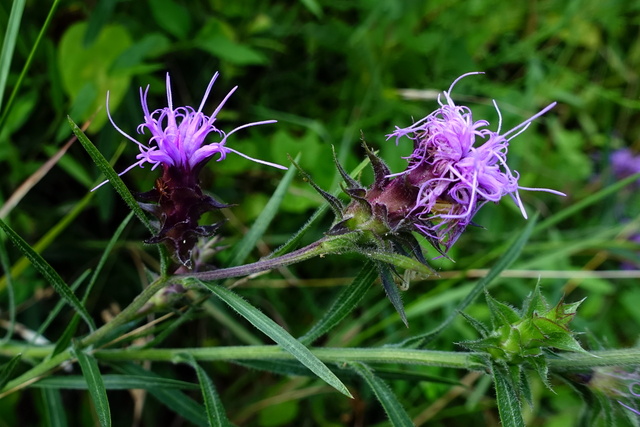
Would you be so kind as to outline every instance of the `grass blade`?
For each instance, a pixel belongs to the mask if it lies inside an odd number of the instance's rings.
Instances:
[[[210,427],[227,427],[232,425],[226,415],[223,405],[210,378],[204,370],[197,363],[195,359],[192,355],[188,354],[184,355],[185,361],[191,365],[196,371],[199,380],[207,415],[208,421]]]
[[[92,319],[84,307],[73,293],[69,287],[52,267],[17,234],[7,224],[0,220],[0,228],[2,228],[10,239],[26,257],[30,260],[33,265],[48,281],[56,291],[85,321],[93,332],[95,329],[95,325]]]
[[[64,427],[68,425],[65,409],[59,390],[53,389],[41,389],[41,394],[44,404],[43,412],[44,414],[44,425],[50,427]]]
[[[101,427],[107,427],[111,426],[111,419],[110,410],[105,387],[102,377],[100,373],[97,361],[91,356],[86,354],[80,349],[75,349],[72,353],[77,359],[84,377],[98,417]]]
[[[361,363],[351,363],[350,365],[366,382],[372,390],[383,407],[392,425],[399,427],[413,427],[414,425],[411,419],[398,400],[387,384],[375,376],[369,367]]]
[[[242,316],[258,329],[268,336],[286,351],[292,355],[319,377],[337,390],[349,397],[353,397],[346,387],[325,364],[309,351],[309,349],[302,344],[271,319],[233,292],[219,285],[205,283],[196,279],[187,279],[187,281],[197,284],[208,289]]]
[[[7,362],[0,366],[0,389],[4,388],[7,383],[11,377],[14,370],[21,358],[21,354],[18,354],[11,359]]]
[[[300,342],[306,345],[310,344],[333,328],[350,313],[356,308],[377,277],[377,270],[371,262],[367,262],[350,286],[346,287],[339,293],[330,309],[324,315],[305,335],[299,338]]]
[[[46,33],[53,18],[56,10],[61,0],[54,0],[50,8],[46,19],[44,23],[41,27],[37,37],[27,59],[15,84],[7,103],[5,104],[0,117],[0,129],[2,128],[5,121],[6,120],[23,81],[43,38]],[[1,56],[5,57],[4,49]],[[22,0],[21,3],[26,3]]]
[[[82,301],[83,305],[87,301],[92,289],[104,266],[108,257],[120,236],[130,221],[133,215],[131,211],[116,230],[106,246],[95,270],[86,288]],[[61,337],[58,341],[52,355],[55,355],[67,348],[76,332],[79,321],[78,315],[76,313],[65,329]]]
[[[59,300],[54,307],[49,313],[44,321],[39,328],[37,332],[31,340],[30,343],[33,344],[37,338],[44,336],[45,332],[53,321],[57,316],[60,312],[64,306],[65,302],[64,300]],[[71,284],[70,289],[74,292],[78,288],[90,273],[90,270],[86,270]]]
[[[295,168],[289,166],[289,168],[270,199],[248,232],[244,236],[240,242],[236,245],[230,259],[229,266],[234,266],[242,264],[256,245],[257,241],[261,238],[278,211],[280,205],[286,194],[295,174]],[[297,162],[300,156],[299,154],[296,159]]]
[[[2,101],[10,68],[14,50],[18,36],[22,16],[26,2],[26,0],[15,0],[13,2],[2,47],[2,51],[0,57],[0,105],[2,105]]]
[[[104,387],[108,390],[150,389],[157,388],[197,390],[199,387],[195,384],[188,382],[165,378],[134,375],[107,374],[102,376]],[[85,390],[89,388],[83,376],[71,375],[66,376],[55,376],[44,378],[30,386],[33,388],[58,389],[66,389]]]
[[[16,315],[15,299],[12,275],[10,269],[10,264],[8,255],[6,249],[4,239],[0,239],[0,265],[4,271],[7,285],[8,297],[9,324],[4,338],[0,339],[0,345],[7,342],[10,339],[14,332]]]

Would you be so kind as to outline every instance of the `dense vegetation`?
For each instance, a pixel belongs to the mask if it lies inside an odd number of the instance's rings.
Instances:
[[[302,0],[298,2],[245,0],[53,1],[0,0],[0,28],[6,28],[0,63],[0,217],[7,225],[1,234],[0,341],[0,426],[71,425],[205,425],[222,412],[236,425],[275,426],[364,426],[412,423],[433,426],[504,425],[637,425],[640,352],[637,347],[640,321],[640,199],[636,174],[640,171],[640,36],[640,5],[626,1],[374,1]],[[373,181],[363,140],[397,173],[405,169],[412,142],[386,137],[398,127],[404,128],[438,108],[437,97],[465,72],[484,71],[457,82],[451,97],[495,128],[511,129],[554,101],[559,103],[509,144],[509,167],[520,174],[520,186],[556,189],[568,196],[520,191],[530,219],[526,220],[511,199],[485,205],[445,258],[422,236],[417,236],[434,274],[415,274],[402,298],[409,326],[405,326],[379,281],[365,289],[378,275],[362,255],[353,253],[317,257],[249,277],[195,284],[158,308],[98,335],[93,331],[110,322],[150,284],[166,284],[168,253],[144,242],[152,236],[110,184],[89,191],[105,179],[86,147],[92,142],[118,173],[134,163],[139,150],[108,122],[105,101],[118,128],[144,143],[135,131],[143,120],[138,88],[148,88],[149,109],[167,107],[165,77],[170,73],[174,104],[198,107],[214,72],[221,72],[202,111],[209,115],[235,85],[240,86],[218,115],[216,125],[229,130],[247,123],[275,119],[277,123],[251,127],[230,135],[228,146],[255,159],[290,166],[289,154],[318,186],[348,203],[331,149],[346,171],[362,170],[359,180],[368,187]],[[225,160],[209,162],[199,175],[204,192],[231,206],[202,216],[201,225],[224,221],[215,239],[199,246],[199,256],[220,268],[256,261],[274,251],[307,224],[294,249],[321,239],[335,220],[323,199],[293,167],[288,173],[229,153]],[[460,353],[487,349],[460,344],[482,338],[472,318],[497,331],[496,314],[530,302],[537,284],[549,307],[583,301],[569,326],[576,343],[590,353],[602,351],[603,368],[566,341],[547,343],[533,359],[497,364],[488,355],[455,368],[444,363],[402,359],[413,348]],[[364,297],[318,339],[301,339],[324,367],[346,385],[353,398],[346,397],[295,360],[273,347],[276,323],[285,329],[284,343],[304,335],[359,283]],[[121,176],[131,193],[151,191],[161,173],[147,165]],[[84,129],[88,140],[77,142],[67,117]],[[548,380],[537,361],[549,360]],[[563,356],[573,360],[573,371],[562,364]],[[491,296],[481,295],[486,283]]]

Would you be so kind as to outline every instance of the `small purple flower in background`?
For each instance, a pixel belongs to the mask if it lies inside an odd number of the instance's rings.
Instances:
[[[636,155],[628,148],[624,148],[622,149],[616,150],[610,155],[611,168],[613,173],[616,178],[621,179],[628,177],[635,174],[640,173],[640,154]],[[636,182],[636,186],[640,185],[640,179]]]
[[[217,115],[230,97],[236,91],[237,86],[230,91],[210,116],[203,113],[203,109],[210,92],[219,74],[215,73],[208,86],[197,110],[190,106],[182,106],[174,108],[169,73],[166,78],[167,100],[168,106],[150,112],[147,102],[148,86],[144,91],[140,87],[140,95],[144,119],[137,129],[138,133],[143,134],[148,130],[151,136],[146,144],[139,142],[119,128],[108,113],[111,123],[123,136],[137,144],[140,152],[136,157],[138,161],[119,174],[123,174],[137,166],[144,167],[145,163],[151,164],[151,171],[162,165],[163,169],[162,176],[156,180],[155,188],[150,191],[136,195],[142,207],[156,216],[160,222],[158,234],[147,241],[147,243],[166,243],[174,255],[184,265],[190,268],[193,248],[199,236],[211,236],[222,223],[206,226],[197,225],[199,218],[206,212],[227,206],[204,194],[200,187],[199,174],[202,168],[209,160],[218,154],[218,161],[223,160],[228,153],[235,153],[253,161],[282,169],[288,169],[276,164],[252,158],[226,146],[228,137],[240,130],[248,127],[277,122],[272,120],[249,123],[238,127],[228,132],[224,132],[216,126]],[[204,141],[213,133],[219,140],[209,143]],[[107,112],[109,98],[107,93]]]
[[[451,97],[451,91],[459,80],[467,76],[482,73],[472,72],[461,76],[453,82],[448,91],[443,92],[444,102],[439,98],[440,108],[407,128],[398,128],[387,137],[399,139],[406,136],[414,141],[414,151],[408,158],[409,165],[405,171],[388,176],[404,179],[407,184],[417,189],[417,195],[405,213],[416,218],[415,226],[418,231],[441,242],[448,251],[471,221],[476,212],[487,202],[497,202],[507,194],[513,199],[526,219],[527,215],[517,190],[543,191],[561,195],[565,195],[558,191],[548,189],[521,187],[518,182],[519,174],[508,167],[506,160],[509,142],[526,130],[532,121],[549,111],[556,103],[551,104],[519,125],[501,134],[502,117],[494,100],[499,119],[496,132],[488,129],[489,122],[485,120],[474,121],[471,110],[467,107],[456,105]]]

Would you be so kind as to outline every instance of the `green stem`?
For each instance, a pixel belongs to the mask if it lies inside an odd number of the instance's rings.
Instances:
[[[23,374],[7,383],[0,391],[0,399],[9,394],[15,390],[26,387],[37,378],[46,374],[51,370],[57,367],[71,358],[71,354],[70,350],[66,350],[49,359],[42,362]],[[26,356],[24,351],[17,354],[22,354]],[[51,354],[52,348],[47,355]]]
[[[80,341],[78,348],[84,348],[96,343],[115,329],[139,316],[141,311],[152,297],[158,292],[165,287],[171,277],[160,277],[153,282],[148,286],[123,310],[117,316],[97,330]]]
[[[145,288],[132,302],[132,303],[121,312],[112,320],[80,341],[76,347],[79,348],[85,348],[94,344],[112,332],[120,326],[134,319],[140,315],[140,311],[151,298],[166,285],[169,278],[161,277]],[[0,391],[0,398],[12,390],[21,388],[29,384],[29,382],[45,374],[67,360],[73,359],[69,350],[65,350],[49,359],[43,361],[26,372],[13,380],[8,382]],[[41,349],[36,347],[14,346],[14,349],[18,349],[17,354],[21,354],[25,357],[29,356],[34,357],[38,355],[45,358],[51,355],[53,348],[49,346],[43,354]],[[6,348],[3,345],[0,349],[0,354],[7,354],[11,348]]]
[[[387,348],[312,348],[311,351],[321,360],[325,362],[345,362],[354,361],[363,362],[417,364],[464,369],[481,369],[482,365],[476,361],[476,353]],[[232,346],[228,347],[197,348],[104,350],[95,351],[94,355],[97,359],[110,361],[135,360],[174,362],[178,360],[182,354],[190,354],[197,360],[205,361],[226,360],[294,360],[294,357],[277,346]]]
[[[606,366],[640,366],[640,348],[630,348],[626,349],[616,349],[591,352],[590,354],[576,353],[563,353],[561,358],[549,358],[548,360],[550,369],[556,371],[582,371],[590,368]]]

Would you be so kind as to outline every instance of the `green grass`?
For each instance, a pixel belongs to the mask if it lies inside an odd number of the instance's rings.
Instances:
[[[20,15],[20,1],[1,0],[2,56],[0,63],[0,206],[3,231],[0,235],[0,425],[206,425],[218,422],[267,427],[294,425],[334,426],[407,424],[407,420],[431,426],[499,425],[499,414],[510,413],[512,425],[638,425],[633,415],[604,393],[608,371],[583,356],[550,362],[552,392],[533,374],[530,385],[531,407],[512,388],[515,383],[502,369],[476,374],[465,369],[483,364],[455,343],[480,337],[456,309],[484,323],[491,317],[484,298],[473,299],[485,281],[493,297],[518,308],[539,280],[548,301],[576,302],[587,296],[571,325],[583,347],[638,373],[639,256],[640,200],[635,177],[624,182],[611,171],[610,153],[625,147],[639,153],[640,7],[633,2],[584,0],[510,3],[496,0],[448,1],[203,1],[155,0],[147,2],[29,2]],[[360,138],[379,153],[393,172],[403,171],[412,148],[409,139],[396,144],[385,136],[436,109],[436,95],[467,71],[486,72],[460,81],[451,94],[458,103],[471,106],[476,120],[485,118],[497,127],[493,98],[501,108],[504,130],[512,128],[555,100],[558,105],[510,143],[509,164],[525,187],[554,188],[568,197],[539,192],[520,192],[530,217],[539,216],[528,241],[518,240],[520,254],[500,277],[481,282],[488,269],[503,267],[511,244],[528,226],[511,199],[484,206],[461,238],[443,259],[422,239],[425,255],[440,276],[414,277],[402,298],[410,327],[405,327],[378,281],[367,290],[372,264],[355,254],[327,255],[251,277],[207,283],[217,296],[183,278],[172,279],[166,251],[144,243],[156,226],[142,210],[127,224],[136,193],[150,190],[161,172],[137,168],[117,179],[112,175],[132,165],[139,150],[111,127],[106,114],[106,91],[110,91],[109,111],[119,127],[133,137],[142,119],[138,87],[148,88],[149,109],[166,107],[165,75],[171,73],[174,105],[198,105],[213,73],[221,73],[203,110],[210,114],[233,86],[240,86],[215,121],[223,129],[272,118],[279,123],[241,130],[229,138],[229,147],[265,161],[288,165],[290,154],[323,190],[338,195],[340,178],[333,164],[332,144],[345,170],[354,171],[366,157]],[[323,201],[306,181],[230,153],[224,161],[211,161],[201,173],[202,189],[231,207],[201,218],[204,225],[226,220],[207,260],[217,267],[254,262],[286,243],[321,208],[297,242],[298,248],[321,238],[332,222]],[[81,138],[37,180],[35,174],[75,133]],[[176,297],[151,292],[176,281],[190,288]],[[159,309],[137,314],[130,304],[146,307],[137,296],[145,290]],[[104,172],[113,182],[89,194]],[[359,178],[368,186],[373,178],[367,165]],[[350,295],[358,305],[352,310],[344,304]],[[85,132],[69,127],[68,118]]]

